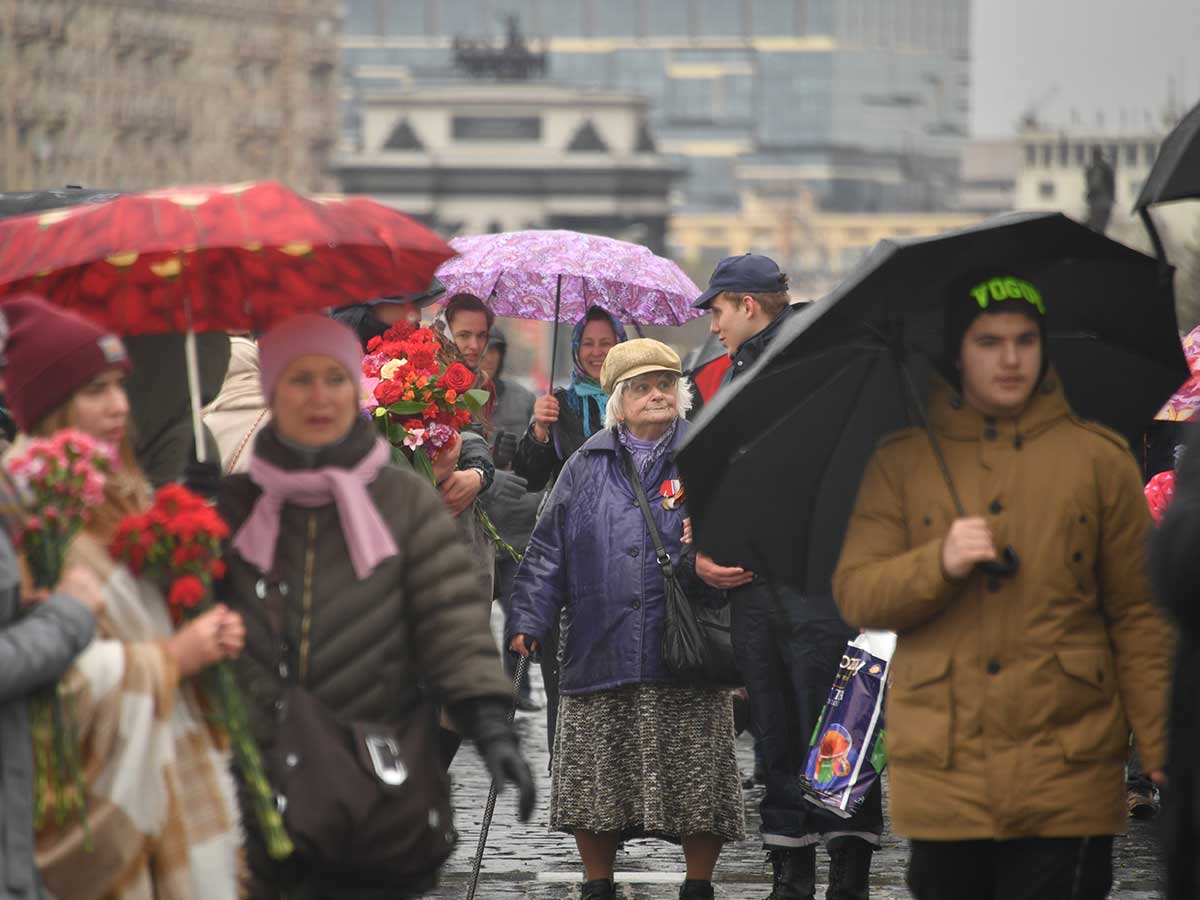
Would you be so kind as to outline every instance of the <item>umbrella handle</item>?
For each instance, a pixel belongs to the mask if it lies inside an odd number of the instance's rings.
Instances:
[[[998,577],[1009,577],[1015,575],[1020,567],[1020,558],[1013,545],[1007,545],[1001,553],[1000,559],[979,564],[978,568],[986,574]]]
[[[194,441],[197,461],[201,463],[206,462],[206,447],[201,416],[201,407],[200,384],[195,330],[189,328],[185,337],[185,355],[192,419]]]
[[[554,389],[554,381],[556,366],[558,346],[559,319],[561,304],[562,274],[560,273],[557,278],[555,305],[552,338],[551,361],[547,394],[552,394]]]

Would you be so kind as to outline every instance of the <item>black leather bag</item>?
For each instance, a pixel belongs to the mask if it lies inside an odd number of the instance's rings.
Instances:
[[[735,663],[732,644],[731,611],[728,599],[723,597],[720,603],[711,605],[689,597],[676,576],[672,560],[663,543],[634,463],[627,451],[618,443],[629,480],[642,512],[656,552],[656,558],[664,579],[666,606],[666,616],[662,650],[665,663],[677,680],[699,687],[734,688],[743,685],[743,680]]]
[[[410,885],[431,885],[455,844],[448,774],[443,771],[437,751],[438,725],[435,710],[418,688],[397,700],[398,720],[381,724],[341,720],[302,684],[306,667],[302,658],[297,680],[288,680],[281,641],[280,674],[285,683],[278,710],[275,749],[266,762],[286,829],[296,847],[295,861],[330,872],[344,872],[348,881],[390,885],[398,890]],[[281,633],[283,597],[277,593],[267,601],[277,633]]]

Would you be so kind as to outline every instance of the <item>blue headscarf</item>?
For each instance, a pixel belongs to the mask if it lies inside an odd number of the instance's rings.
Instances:
[[[586,402],[586,397],[594,398],[603,412],[609,397],[602,389],[598,380],[587,373],[580,360],[580,348],[584,330],[588,321],[598,321],[598,314],[602,314],[611,324],[617,343],[624,342],[627,338],[623,325],[611,314],[599,306],[592,306],[574,327],[572,335],[572,352],[574,364],[570,386],[566,393],[567,402],[573,411],[582,418],[585,439],[589,437],[602,426],[602,422],[593,424],[590,419],[590,404]]]

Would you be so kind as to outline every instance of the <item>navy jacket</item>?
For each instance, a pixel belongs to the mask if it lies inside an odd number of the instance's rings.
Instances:
[[[627,476],[614,431],[606,430],[595,433],[565,464],[535,528],[512,588],[512,609],[506,625],[506,647],[517,633],[542,641],[562,614],[559,653],[562,694],[583,694],[631,684],[673,681],[660,653],[665,619],[665,589],[652,541]],[[642,481],[656,524],[686,591],[697,587],[690,551],[685,555],[680,541],[685,508],[665,509],[660,491],[664,481],[679,478],[673,456],[689,425],[679,422],[669,451],[652,465]]]
[[[750,368],[766,350],[769,345],[785,324],[796,314],[807,306],[807,304],[793,304],[786,307],[761,331],[746,340],[732,357],[730,368],[726,370],[721,382],[722,386],[727,385]]]

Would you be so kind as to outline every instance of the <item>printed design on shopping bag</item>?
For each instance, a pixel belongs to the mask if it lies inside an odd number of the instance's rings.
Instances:
[[[832,724],[821,738],[818,748],[818,754],[814,773],[812,779],[815,785],[822,788],[832,784],[836,778],[844,778],[850,776],[851,768],[849,756],[853,746],[853,739],[847,730],[840,724]]]

